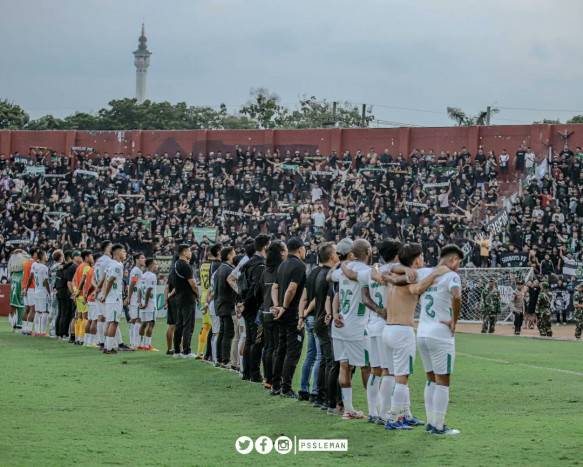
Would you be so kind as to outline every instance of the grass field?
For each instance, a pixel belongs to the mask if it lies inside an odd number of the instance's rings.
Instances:
[[[107,356],[94,349],[86,349],[53,340],[10,334],[7,320],[0,320],[0,377],[2,394],[0,401],[0,465],[202,465],[370,465],[393,464],[458,465],[572,465],[583,463],[583,345],[579,343],[507,338],[499,336],[461,334],[457,336],[457,357],[447,424],[462,431],[458,437],[440,438],[425,434],[420,428],[409,432],[393,432],[359,421],[345,421],[300,402],[271,396],[261,386],[240,381],[236,373],[218,370],[202,362],[173,359],[161,353],[138,352]],[[348,452],[301,452],[239,455],[234,443],[242,434],[255,439],[261,435],[319,439],[348,439]],[[413,413],[425,420],[423,397],[424,375],[419,357],[410,384]],[[354,407],[366,411],[365,393],[358,375],[354,398]],[[154,346],[164,350],[165,323],[161,321],[155,331]],[[122,329],[127,337],[127,324]]]

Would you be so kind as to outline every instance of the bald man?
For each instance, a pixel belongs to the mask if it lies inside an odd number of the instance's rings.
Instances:
[[[357,281],[349,279],[340,268],[332,273],[332,280],[339,283],[339,287],[334,299],[333,305],[334,325],[332,329],[333,350],[335,359],[340,365],[339,381],[344,407],[343,420],[367,418],[363,412],[355,410],[352,404],[352,370],[357,366],[363,368],[363,380],[367,382],[370,368],[364,340],[365,325],[368,318],[367,308],[363,302],[360,285]],[[345,266],[356,273],[370,269],[369,263],[372,256],[372,249],[370,243],[362,238],[353,242],[352,251],[355,259]]]

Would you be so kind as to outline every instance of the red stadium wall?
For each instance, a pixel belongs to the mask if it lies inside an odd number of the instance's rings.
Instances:
[[[319,149],[325,155],[329,155],[332,149],[339,151],[350,150],[353,154],[358,148],[367,153],[372,146],[379,154],[387,147],[393,156],[401,152],[406,156],[414,149],[459,151],[463,145],[474,155],[481,144],[486,152],[492,150],[498,155],[506,148],[511,156],[511,167],[514,167],[514,155],[520,145],[531,146],[536,154],[546,154],[548,145],[552,145],[554,151],[560,152],[564,143],[563,134],[567,131],[572,134],[569,145],[572,149],[583,144],[583,124],[547,125],[415,128],[359,129],[342,129],[338,128],[309,130],[258,130],[218,131],[212,130],[150,131],[142,130],[120,131],[0,131],[0,154],[28,153],[30,146],[46,146],[58,152],[68,152],[74,146],[93,147],[99,152],[120,153],[136,155],[139,150],[144,154],[165,153],[207,153],[213,151],[234,151],[235,145],[255,147],[258,151],[269,149],[312,151]]]

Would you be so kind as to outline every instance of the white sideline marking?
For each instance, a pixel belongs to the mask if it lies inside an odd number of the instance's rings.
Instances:
[[[557,368],[551,367],[546,367],[528,364],[509,361],[505,360],[489,358],[460,352],[456,352],[457,355],[488,361],[505,364],[512,364],[534,369],[548,370],[579,376],[583,376],[583,373],[574,371]]]

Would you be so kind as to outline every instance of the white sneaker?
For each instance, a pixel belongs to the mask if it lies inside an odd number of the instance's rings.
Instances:
[[[188,355],[184,355],[183,358],[188,359],[196,359],[196,355],[193,353],[189,353]]]
[[[181,353],[175,353],[174,355],[173,353],[173,358],[182,358],[183,356],[183,354]]]

